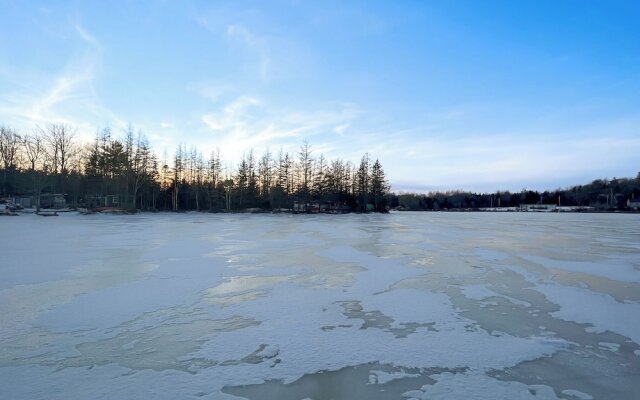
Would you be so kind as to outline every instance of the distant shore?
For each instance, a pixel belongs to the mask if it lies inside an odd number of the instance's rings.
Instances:
[[[303,212],[288,210],[273,210],[257,209],[210,211],[185,210],[181,211],[161,210],[131,210],[116,208],[93,210],[82,208],[42,209],[39,211],[30,208],[17,210],[0,209],[0,216],[12,216],[29,215],[52,216],[75,213],[79,215],[127,215],[150,214],[282,214],[305,215],[336,215],[359,214],[383,214],[412,212],[437,213],[541,213],[545,214],[552,213],[605,214],[640,214],[639,210],[609,210],[587,209],[584,208],[574,209],[569,208],[548,210],[545,211],[539,210],[532,211],[515,207],[505,207],[503,208],[470,208],[464,209],[458,208],[434,210],[421,210],[393,209],[386,212],[360,212],[356,211],[334,212]]]

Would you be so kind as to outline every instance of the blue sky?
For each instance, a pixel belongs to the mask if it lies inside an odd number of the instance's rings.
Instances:
[[[258,2],[164,1],[63,1],[41,2],[0,0],[0,122],[27,131],[36,123],[67,122],[76,128],[79,136],[90,142],[97,129],[108,124],[117,133],[129,122],[146,133],[158,155],[171,154],[179,143],[196,144],[205,154],[218,147],[231,167],[250,147],[260,154],[266,149],[295,151],[306,138],[316,155],[357,161],[365,151],[380,159],[395,190],[467,189],[480,191],[534,189],[552,189],[604,177],[636,176],[640,165],[640,2],[594,1],[262,1]]]

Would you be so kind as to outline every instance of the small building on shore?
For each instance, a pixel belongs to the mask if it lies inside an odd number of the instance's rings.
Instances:
[[[33,196],[28,196],[25,195],[21,196],[15,196],[13,199],[13,203],[17,206],[19,206],[23,208],[31,208],[35,206],[36,201]]]
[[[353,210],[347,205],[342,203],[320,202],[306,202],[295,200],[293,204],[292,212],[297,213],[347,213]]]
[[[40,208],[50,208],[59,209],[67,207],[66,199],[63,194],[44,193],[40,195]]]
[[[86,197],[83,202],[89,209],[104,207],[120,207],[121,203],[120,196],[116,195],[92,195]]]
[[[528,212],[555,212],[557,207],[555,204],[521,204],[519,207],[519,211]]]

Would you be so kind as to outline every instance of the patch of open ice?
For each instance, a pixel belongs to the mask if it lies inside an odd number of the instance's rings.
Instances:
[[[632,266],[622,261],[615,263],[611,261],[598,263],[594,262],[580,261],[556,260],[538,256],[528,255],[522,255],[521,257],[530,261],[541,265],[548,268],[560,269],[573,272],[583,273],[615,280],[629,282],[640,282],[640,272]]]
[[[423,400],[446,399],[465,399],[474,400],[497,399],[524,400],[559,400],[552,387],[544,385],[527,385],[523,383],[512,381],[501,381],[482,374],[472,373],[468,374],[464,373],[454,374],[449,372],[432,376],[437,382],[432,385],[424,385],[420,391],[415,390],[407,393],[411,397]]]
[[[562,390],[562,393],[568,396],[572,396],[579,399],[584,400],[591,400],[594,398],[593,397],[583,392],[577,390],[571,389],[565,389],[567,390]]]
[[[408,398],[410,399],[414,398],[421,399],[424,393],[420,390],[413,390],[406,392],[401,395],[404,398]]]
[[[602,348],[609,351],[616,352],[620,349],[620,345],[616,343],[606,342],[599,342],[598,345]]]
[[[525,307],[529,307],[532,305],[528,302],[516,299],[510,296],[504,295],[493,291],[489,289],[484,285],[477,284],[475,285],[469,285],[465,286],[462,290],[463,295],[468,298],[478,300],[482,300],[493,297],[500,297],[505,299],[511,302],[511,303]]]
[[[372,384],[381,384],[379,385],[385,384],[394,380],[399,379],[411,377],[418,377],[420,374],[413,374],[401,371],[389,372],[378,370],[370,370],[369,383]]]
[[[498,294],[488,289],[485,285],[481,285],[468,285],[463,288],[462,292],[465,297],[476,300],[483,300],[487,298],[498,296]]]
[[[396,289],[374,295],[366,298],[363,302],[364,308],[368,310],[377,310],[394,319],[394,326],[410,323],[425,323],[434,322],[438,325],[442,325],[454,320],[461,320],[456,315],[448,296],[442,293],[434,293],[427,290],[407,289]]]
[[[634,303],[619,303],[611,296],[576,287],[571,287],[554,284],[538,284],[535,289],[544,294],[549,301],[560,306],[559,310],[552,313],[553,316],[564,320],[594,325],[590,330],[599,333],[607,330],[627,337],[633,340],[636,344],[640,344],[640,318],[636,317],[640,315],[640,304]]]
[[[483,248],[475,248],[475,252],[481,259],[493,262],[502,262],[508,259],[509,255],[504,252],[491,249]]]

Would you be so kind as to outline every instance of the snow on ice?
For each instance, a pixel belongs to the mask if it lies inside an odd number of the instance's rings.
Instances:
[[[472,213],[395,213],[388,215],[217,215],[203,214],[77,215],[70,213],[53,218],[25,215],[0,221],[9,237],[0,244],[0,397],[14,399],[114,399],[131,398],[282,399],[323,398],[302,381],[338,387],[343,380],[371,398],[468,399],[581,399],[613,397],[610,384],[593,385],[593,373],[615,364],[623,387],[638,388],[640,341],[640,220],[635,215],[551,215]],[[563,363],[561,354],[588,354],[581,375],[569,374],[547,381],[534,372],[546,362]],[[633,398],[634,393],[615,393],[615,398]]]

